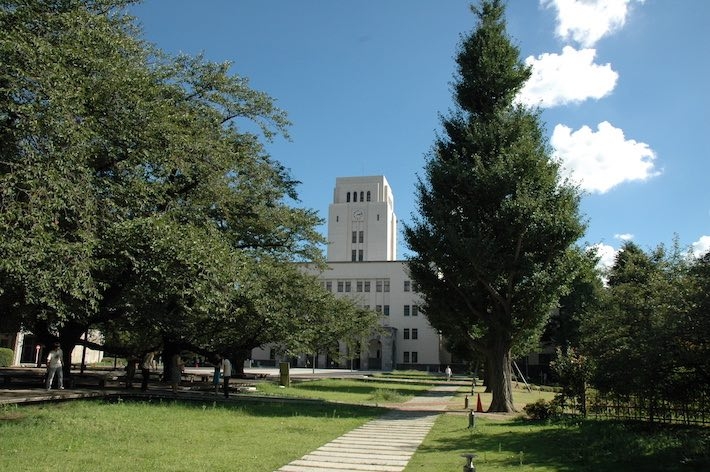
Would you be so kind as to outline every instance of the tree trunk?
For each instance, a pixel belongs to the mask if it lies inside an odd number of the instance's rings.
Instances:
[[[488,365],[490,372],[488,377],[492,394],[492,401],[488,411],[491,412],[515,412],[516,410],[513,404],[512,386],[511,353],[511,349],[510,344],[496,339],[491,347],[490,354],[488,357]]]

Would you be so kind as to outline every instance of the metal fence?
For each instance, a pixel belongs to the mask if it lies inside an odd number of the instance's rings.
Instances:
[[[699,395],[695,401],[687,403],[673,402],[651,398],[632,397],[620,398],[594,394],[587,397],[587,415],[592,417],[641,421],[656,423],[699,425],[710,425],[710,403],[708,395]],[[564,411],[569,413],[578,414],[582,413],[581,405],[573,401],[569,400],[564,402]]]

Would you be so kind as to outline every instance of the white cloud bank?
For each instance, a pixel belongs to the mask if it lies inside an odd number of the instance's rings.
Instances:
[[[691,244],[692,252],[695,257],[701,257],[710,250],[710,236],[701,236],[698,241]]]
[[[635,235],[627,233],[622,233],[624,234],[616,234],[613,236],[617,239],[624,241],[629,241],[633,239]]]
[[[604,274],[614,265],[618,250],[609,245],[601,243],[590,246],[589,250],[594,250],[599,258],[599,262],[597,264],[597,268],[601,270]]]
[[[563,175],[568,177],[584,191],[605,193],[615,186],[624,182],[645,180],[660,174],[654,166],[655,153],[647,144],[630,139],[626,139],[622,130],[605,121],[598,125],[596,133],[586,125],[576,131],[559,123],[554,129],[550,142],[554,150],[552,155],[561,162]]]
[[[524,60],[526,64],[532,66],[532,74],[517,98],[523,103],[530,106],[551,107],[573,103],[578,103],[590,98],[599,99],[611,93],[615,87],[618,79],[618,73],[614,71],[609,63],[602,65],[594,63],[596,49],[587,49],[577,50],[570,46],[565,46],[561,54],[545,53],[536,57],[530,56]]]
[[[544,7],[553,8],[557,11],[557,20],[556,35],[564,40],[572,40],[585,47],[591,47],[602,38],[617,31],[624,26],[629,10],[629,5],[635,1],[643,3],[643,0],[539,0]]]

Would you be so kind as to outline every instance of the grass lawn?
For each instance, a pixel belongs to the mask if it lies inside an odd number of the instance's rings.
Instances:
[[[280,388],[276,383],[264,382],[257,384],[257,394],[276,395],[303,398],[309,398],[363,405],[379,405],[391,403],[400,403],[429,389],[431,386],[416,384],[400,384],[389,382],[384,382],[342,379],[324,379],[320,380],[293,383],[287,388]]]
[[[489,472],[511,471],[564,472],[612,472],[641,471],[645,472],[704,471],[710,470],[710,429],[701,427],[685,427],[673,426],[651,427],[647,425],[595,420],[543,423],[513,419],[500,421],[477,418],[475,429],[469,430],[466,416],[448,414],[441,416],[406,468],[405,472],[421,471],[434,472],[447,472],[461,469],[464,463],[462,453],[475,453],[477,470]]]
[[[122,402],[109,404],[96,401],[74,401],[38,406],[0,408],[0,471],[226,471],[259,472],[272,471],[381,414],[377,408],[339,404],[306,405],[246,404],[239,406],[184,404],[172,402],[155,403]]]

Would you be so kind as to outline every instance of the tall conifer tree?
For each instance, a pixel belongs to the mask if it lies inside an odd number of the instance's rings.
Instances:
[[[413,254],[409,262],[411,276],[419,285],[426,314],[431,324],[445,335],[466,339],[473,349],[485,354],[493,400],[489,411],[514,411],[511,382],[513,355],[536,341],[568,278],[571,246],[584,232],[578,212],[579,191],[560,178],[558,163],[554,162],[536,110],[517,104],[515,98],[530,75],[530,70],[520,59],[518,49],[507,36],[503,2],[499,0],[483,0],[479,7],[471,7],[479,23],[470,35],[463,37],[456,61],[458,66],[453,88],[457,108],[442,120],[443,134],[437,138],[417,186],[418,212],[411,225],[405,226],[405,238]]]

